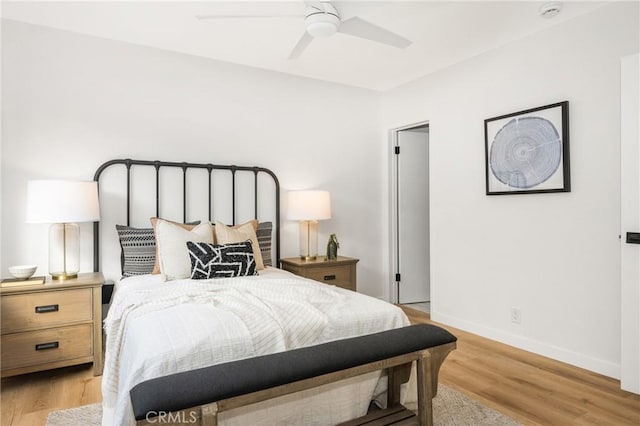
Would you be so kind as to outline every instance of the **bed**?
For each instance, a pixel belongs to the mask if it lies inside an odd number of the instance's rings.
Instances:
[[[104,324],[106,339],[105,365],[102,384],[104,425],[135,424],[128,392],[135,385],[149,379],[229,361],[267,354],[405,326],[410,323],[403,312],[395,306],[371,297],[306,279],[276,268],[280,254],[280,192],[278,179],[274,173],[265,168],[132,160],[113,160],[100,166],[95,176],[100,188],[101,209],[115,214],[110,219],[103,213],[101,222],[94,225],[94,269],[113,270],[115,257],[122,276],[126,259],[114,237],[116,224],[146,226],[144,217],[166,217],[183,223],[200,221],[199,228],[220,217],[230,226],[241,226],[246,221],[271,222],[272,234],[259,240],[264,266],[257,274],[228,278],[198,279],[170,274],[168,267],[156,275],[132,268],[125,278],[118,280],[110,310]],[[382,395],[385,389],[379,371],[352,379],[230,411],[220,421],[226,425],[269,424],[334,424],[365,414],[371,401]],[[138,252],[128,257],[129,261],[144,257]],[[136,188],[139,183],[152,190]],[[111,202],[127,207],[111,207]],[[203,190],[207,197],[195,195]],[[160,243],[160,229],[156,229]],[[151,173],[138,170],[150,169]]]

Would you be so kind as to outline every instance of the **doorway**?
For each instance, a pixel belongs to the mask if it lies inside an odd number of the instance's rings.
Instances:
[[[392,299],[401,304],[421,304],[430,302],[430,257],[429,200],[429,122],[422,122],[391,131],[392,153],[393,157],[392,180],[392,255]]]

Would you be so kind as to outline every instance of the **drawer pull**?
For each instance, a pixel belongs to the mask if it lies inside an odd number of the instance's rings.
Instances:
[[[325,275],[324,278],[325,281],[329,281],[334,280],[336,279],[336,275]]]
[[[55,312],[59,311],[59,307],[58,303],[53,305],[37,306],[35,308],[35,313],[46,313]]]
[[[38,344],[35,345],[35,350],[38,351],[51,349],[55,349],[59,347],[59,343],[60,342],[56,341],[54,342],[53,342]]]

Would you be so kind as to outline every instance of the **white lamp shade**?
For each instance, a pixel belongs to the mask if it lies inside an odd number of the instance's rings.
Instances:
[[[92,222],[100,220],[97,183],[93,181],[88,182],[61,180],[34,180],[28,182],[27,193],[26,223],[67,223]]]
[[[287,218],[290,220],[323,220],[331,218],[331,210],[330,195],[328,191],[322,191],[315,190],[311,191],[292,191],[288,193],[288,203]]]

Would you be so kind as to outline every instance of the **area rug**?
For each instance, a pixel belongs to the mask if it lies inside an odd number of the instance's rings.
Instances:
[[[463,425],[474,426],[516,426],[518,423],[496,411],[489,408],[452,389],[440,384],[438,388],[438,394],[433,401],[435,426],[459,426]],[[102,413],[101,404],[97,403],[75,408],[51,412],[48,416],[46,426],[100,426]]]

